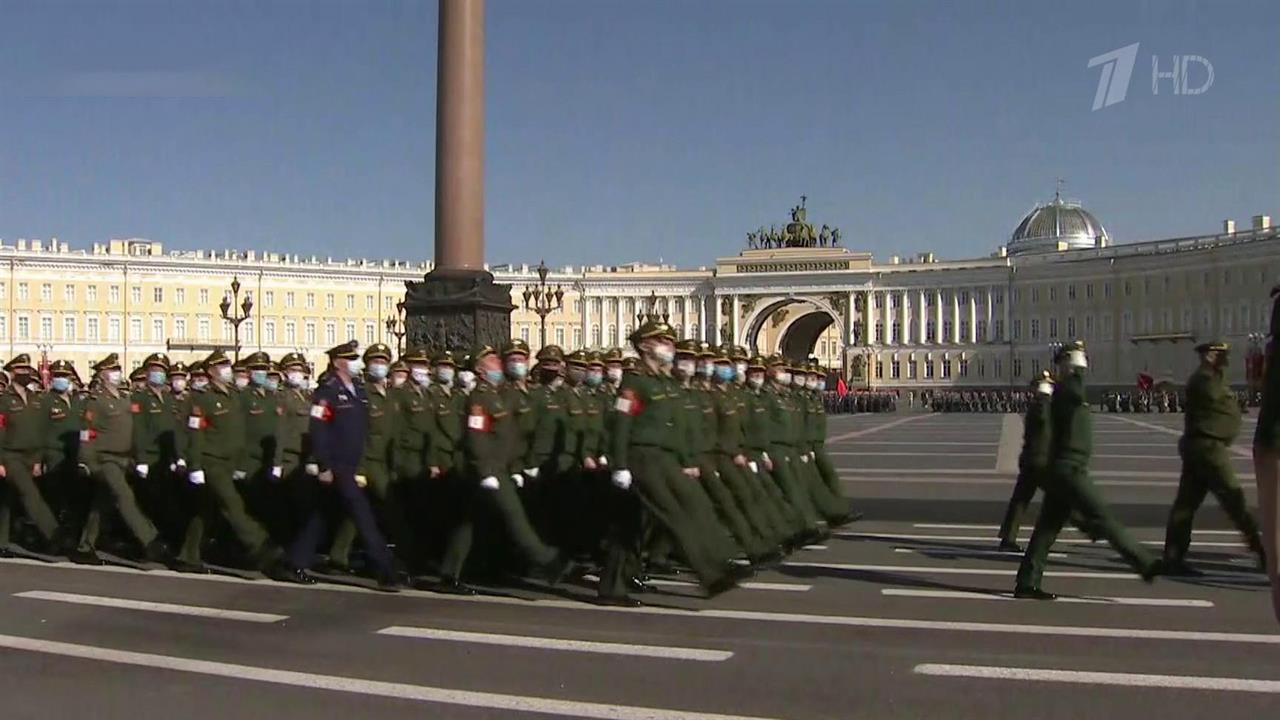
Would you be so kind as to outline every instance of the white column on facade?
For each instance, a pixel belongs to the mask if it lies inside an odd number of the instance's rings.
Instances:
[[[969,289],[968,318],[968,336],[965,341],[974,345],[977,341],[977,330],[976,326],[977,318],[977,289]]]
[[[916,339],[917,344],[924,344],[926,341],[927,306],[925,292],[922,290],[918,292],[916,312],[918,331]]]
[[[740,326],[741,316],[741,300],[739,295],[735,293],[731,297],[731,309],[730,328],[731,334],[730,341],[736,345],[745,343],[741,336],[741,330]]]
[[[614,341],[616,346],[621,347],[626,347],[626,343],[623,320],[623,297],[615,297],[615,336]]]
[[[935,291],[934,317],[935,331],[935,344],[942,344],[948,340],[943,334],[943,321],[944,317],[943,310],[943,291],[940,289]]]
[[[993,342],[995,338],[993,323],[993,301],[994,295],[989,285],[984,289],[985,295],[985,313],[986,331],[985,340],[988,342]]]
[[[951,328],[951,336],[948,340],[953,344],[958,344],[961,342],[960,325],[960,292],[954,288],[951,292],[951,297],[950,306],[952,319]]]
[[[592,347],[593,339],[590,333],[590,325],[589,320],[590,314],[589,301],[584,288],[580,293],[579,298],[581,313],[581,334],[582,338],[581,347],[586,348]]]
[[[875,327],[880,314],[877,309],[876,302],[880,295],[877,291],[870,291],[865,294],[867,326],[864,331],[865,333],[867,344],[873,344],[877,342],[875,334]]]
[[[898,296],[898,308],[899,314],[900,334],[896,344],[905,346],[910,344],[910,317],[908,312],[909,304],[909,294],[905,291],[899,291],[895,294]]]
[[[1010,317],[1010,311],[1012,300],[1009,292],[1006,292],[1003,298],[1002,307],[1002,320],[1004,337],[1008,339],[1012,339],[1012,329]]]
[[[710,326],[706,334],[708,341],[714,345],[718,345],[721,341],[720,334],[720,298],[713,292],[709,292],[706,297],[709,308],[704,307],[704,313],[705,317],[709,318]]]

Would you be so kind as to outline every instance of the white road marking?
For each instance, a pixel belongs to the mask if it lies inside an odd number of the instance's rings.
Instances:
[[[958,523],[953,524],[943,523],[913,523],[913,527],[921,529],[966,530],[988,530],[997,531],[1001,529],[999,525],[968,524]],[[1239,535],[1239,531],[1233,530],[1193,530],[1193,534],[1214,535],[1223,535],[1230,536]],[[1079,529],[1072,527],[1064,527],[1062,531],[1067,532],[1080,533]]]
[[[783,566],[803,568],[826,569],[848,571],[893,573],[926,574],[1016,576],[1016,569],[994,568],[938,567],[837,563],[787,562]],[[1045,571],[1044,577],[1132,580],[1140,579],[1138,575],[1132,573],[1093,571]]]
[[[998,443],[987,440],[977,441],[944,441],[930,440],[906,441],[873,440],[856,443],[860,446],[895,445],[916,446],[975,446],[984,447],[997,445]]]
[[[1024,553],[989,549],[976,549],[970,550],[946,548],[913,548],[897,547],[893,552],[902,553],[971,556],[976,555],[983,556],[1022,557]],[[1068,553],[1056,552],[1050,552],[1047,556],[1051,559],[1064,559],[1068,557]]]
[[[647,657],[708,662],[721,662],[733,657],[733,651],[642,645],[483,633],[455,631],[432,628],[397,626],[392,626],[376,631],[380,635],[515,647]]]
[[[959,476],[978,476],[983,479],[1005,477],[1004,482],[1012,486],[1016,473],[1003,474],[992,470],[973,468],[890,468],[837,467],[837,475],[868,475]],[[1172,471],[1130,470],[1090,470],[1090,479],[1109,478],[1123,478],[1176,479],[1180,477],[1180,472]],[[1235,474],[1238,480],[1254,479],[1253,473],[1239,472]],[[1176,485],[1176,483],[1160,483],[1160,485]]]
[[[1012,487],[1013,480],[987,477],[983,478],[903,477],[885,477],[863,476],[860,477],[840,477],[842,482],[854,484],[873,484],[878,483],[903,484],[950,485],[960,486],[973,485],[990,485]],[[1114,480],[1095,480],[1093,484],[1099,487],[1137,487],[1168,488],[1177,487],[1178,483],[1169,481]],[[1246,494],[1252,491],[1252,487],[1245,487]],[[1237,479],[1245,479],[1243,475],[1237,474]],[[880,469],[867,468],[868,472]],[[884,469],[887,473],[892,470]]]
[[[756,582],[748,582],[739,583],[738,588],[743,589],[762,591],[805,592],[812,590],[812,585],[792,583]],[[645,582],[650,585],[665,587],[698,587],[698,583],[689,581],[673,580],[657,578],[651,578]],[[594,574],[585,574],[582,579],[595,583],[599,583],[599,577]]]
[[[134,600],[49,591],[28,591],[15,593],[15,597],[75,604],[170,614],[259,623],[274,623],[288,619],[287,615],[231,610],[216,608]]]
[[[922,419],[930,416],[926,415],[916,415],[902,418],[901,419],[878,425],[866,429],[849,432],[827,438],[827,442],[837,442],[851,438],[861,437],[870,434],[878,432]]]
[[[1004,416],[1002,421],[995,466],[995,470],[1005,472],[1016,472],[1018,468],[1018,458],[1024,423],[1022,417],[1018,415],[1009,414]]]
[[[0,647],[24,651],[126,665],[229,678],[247,681],[432,703],[605,720],[759,720],[749,717],[656,708],[618,705],[463,690],[317,674],[148,653],[119,650],[94,646],[0,635]]]
[[[832,534],[837,537],[857,539],[886,540],[946,541],[950,542],[961,541],[989,543],[998,542],[998,538],[994,537],[949,535],[909,534],[887,533],[865,533],[837,532]],[[1244,547],[1243,542],[1228,542],[1196,541],[1195,546],[1200,547]],[[1093,544],[1088,538],[1058,538],[1054,543],[1063,544],[1077,544],[1084,545]],[[1148,540],[1139,542],[1146,545],[1164,546],[1164,540]],[[1018,538],[1019,542],[1025,542],[1029,537],[1025,536]],[[1098,544],[1106,544],[1100,540]]]
[[[1053,602],[1075,604],[1096,604],[1165,607],[1210,608],[1215,606],[1211,601],[1194,599],[1177,599],[1126,597],[1082,596],[1060,596]],[[897,588],[883,588],[880,593],[885,596],[923,598],[981,600],[996,601],[1011,601],[1015,599],[1012,593],[996,592],[987,593],[983,592],[907,589]]]
[[[827,550],[829,546],[821,544],[816,544],[812,545],[804,545],[801,549],[805,550],[816,551]]]
[[[1280,694],[1280,681],[1206,676],[1188,676],[1065,670],[940,664],[921,664],[914,667],[914,672],[921,675],[999,680],[1031,681],[1151,688],[1205,690]]]
[[[1143,428],[1148,430],[1152,430],[1180,437],[1184,432],[1180,429],[1170,428],[1162,425],[1154,424],[1136,420],[1131,418],[1119,416],[1115,416],[1114,419],[1126,423]],[[1241,448],[1232,446],[1228,449],[1240,458],[1252,458],[1251,453]]]
[[[874,452],[862,450],[852,450],[848,451],[836,450],[827,450],[827,454],[833,456],[883,457],[913,457],[934,456],[950,458],[955,457],[991,457],[992,453],[988,452],[976,453],[967,453],[946,451],[938,453],[906,452],[895,452],[891,451],[879,452]]]

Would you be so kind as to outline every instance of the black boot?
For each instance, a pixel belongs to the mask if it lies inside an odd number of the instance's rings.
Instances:
[[[1058,599],[1055,594],[1044,591],[1039,588],[1016,588],[1013,596],[1017,599],[1028,599],[1044,601],[1050,601]]]
[[[263,572],[268,578],[281,582],[303,585],[315,585],[318,581],[304,569],[296,568],[281,559]]]
[[[424,588],[436,593],[460,596],[475,596],[477,591],[453,577],[442,576],[438,582]]]
[[[163,540],[158,537],[147,544],[144,550],[144,556],[146,561],[169,566],[173,564],[175,560],[174,554]]]

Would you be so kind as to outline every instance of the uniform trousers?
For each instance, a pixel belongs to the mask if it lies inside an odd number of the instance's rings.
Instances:
[[[712,453],[706,453],[699,458],[700,481],[707,493],[720,522],[727,528],[739,547],[746,551],[749,556],[757,556],[767,553],[771,547],[760,530],[749,521],[744,509],[731,489],[729,477],[720,473],[716,455]]]
[[[795,449],[790,446],[774,445],[769,452],[772,467],[770,474],[791,506],[800,514],[806,530],[817,530],[820,520],[819,514],[804,480],[796,476],[795,467],[799,463],[795,455]]]
[[[0,463],[6,468],[5,489],[0,506],[0,548],[9,546],[13,509],[20,505],[46,541],[51,541],[58,530],[58,523],[38,484],[38,479],[33,476],[33,468],[40,460],[40,451],[3,451],[0,455]]]
[[[500,523],[505,529],[511,542],[529,564],[535,567],[549,566],[559,555],[557,548],[544,543],[535,530],[525,511],[515,482],[506,474],[497,478],[499,487],[495,490],[480,488],[480,479],[471,474],[457,473],[455,477],[455,496],[458,507],[458,521],[450,533],[441,567],[441,577],[459,579],[472,547],[474,530],[473,515],[476,509],[475,503],[483,503],[495,512]]]
[[[1019,473],[1003,519],[999,531],[998,536],[1002,543],[1009,543],[1016,542],[1022,519],[1040,484],[1040,477],[1046,472],[1044,468],[1024,466],[1019,469]]]
[[[411,568],[419,560],[415,538],[406,516],[407,504],[399,481],[395,480],[384,463],[371,462],[364,465],[359,472],[367,478],[367,493],[379,524],[396,547],[397,553]],[[340,567],[348,566],[351,548],[357,534],[356,522],[348,515],[341,520],[330,548],[329,557],[331,563]]]
[[[287,560],[291,566],[297,569],[308,569],[314,564],[316,552],[328,531],[328,510],[327,505],[336,501],[355,526],[374,569],[381,575],[390,575],[393,570],[393,559],[385,539],[376,522],[372,508],[364,492],[356,483],[354,470],[334,468],[332,472],[334,480],[326,486],[317,479],[312,491],[305,520],[298,535],[288,549]]]
[[[1277,621],[1280,621],[1280,535],[1278,521],[1280,514],[1280,449],[1262,447],[1255,445],[1253,449],[1253,455],[1258,498],[1262,524],[1262,535],[1266,561],[1266,572],[1270,581],[1273,607]]]
[[[733,457],[725,454],[717,454],[716,459],[716,468],[722,481],[732,495],[752,529],[771,548],[780,544],[792,534],[787,530],[785,521],[760,486],[758,474],[752,472],[749,467],[741,467],[733,463]]]
[[[1214,440],[1185,438],[1179,443],[1182,465],[1178,491],[1168,521],[1164,552],[1165,560],[1175,563],[1183,562],[1191,542],[1194,515],[1210,491],[1215,496],[1230,519],[1243,536],[1248,546],[1256,552],[1262,553],[1262,538],[1257,522],[1248,510],[1244,493],[1234,475],[1228,444]]]
[[[183,561],[190,564],[201,564],[203,547],[206,533],[220,515],[227,522],[236,538],[251,555],[258,567],[264,567],[275,557],[267,557],[270,541],[267,530],[247,512],[244,500],[233,478],[234,463],[229,459],[209,457],[204,464],[205,483],[198,488],[198,506],[187,527],[179,557]]]
[[[104,454],[91,470],[95,496],[80,536],[78,550],[82,552],[94,552],[104,516],[114,510],[123,521],[133,536],[145,547],[157,538],[158,531],[139,506],[128,476],[134,471],[127,457]],[[156,482],[162,481],[163,477],[157,477]]]

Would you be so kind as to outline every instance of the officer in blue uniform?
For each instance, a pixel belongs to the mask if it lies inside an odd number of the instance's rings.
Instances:
[[[326,498],[335,496],[354,524],[376,573],[378,590],[393,592],[400,590],[400,581],[393,565],[393,557],[366,496],[361,489],[362,477],[356,474],[363,453],[368,427],[368,399],[363,387],[356,382],[363,370],[356,341],[351,341],[328,350],[330,366],[313,396],[309,431],[314,461],[320,470],[317,479],[320,485],[311,495],[312,504],[302,529],[287,552],[285,579],[307,585],[316,580],[307,571],[315,561],[317,548],[327,535]]]

